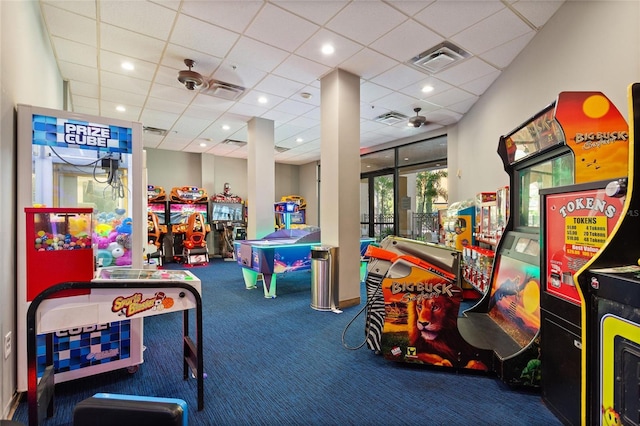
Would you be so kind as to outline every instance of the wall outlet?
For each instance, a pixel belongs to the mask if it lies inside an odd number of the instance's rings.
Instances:
[[[13,333],[9,332],[4,336],[4,359],[6,359],[10,356],[12,349],[12,334]]]

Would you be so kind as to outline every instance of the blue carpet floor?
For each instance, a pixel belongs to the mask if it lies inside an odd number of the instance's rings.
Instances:
[[[345,309],[342,315],[310,309],[310,272],[295,272],[278,276],[277,299],[264,299],[262,289],[245,290],[241,269],[235,262],[215,260],[208,265],[189,269],[202,280],[204,323],[205,407],[197,412],[196,379],[182,380],[182,312],[145,318],[145,361],[134,375],[120,370],[56,385],[56,416],[44,421],[44,425],[72,425],[74,405],[98,392],[142,395],[185,399],[187,403],[189,425],[463,425],[557,425],[561,424],[544,405],[539,394],[511,390],[495,377],[424,368],[387,361],[364,347],[357,350],[344,348],[342,335],[348,347],[357,347],[364,339],[364,314],[357,317],[345,332],[345,328],[361,309],[363,305]],[[26,396],[18,407],[13,419],[27,424]],[[182,265],[168,264],[169,269],[181,269]],[[362,286],[362,301],[367,300]]]

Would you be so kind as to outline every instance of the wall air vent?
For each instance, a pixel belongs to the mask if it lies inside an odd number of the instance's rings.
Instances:
[[[247,142],[238,140],[229,139],[226,139],[221,142],[222,144],[226,144],[231,145],[242,147],[240,146],[244,146],[248,143]]]
[[[236,100],[240,98],[244,93],[245,89],[244,87],[216,80],[211,80],[209,83],[209,87],[205,90],[201,91],[201,93],[220,98],[228,100]]]
[[[433,74],[443,70],[460,61],[471,56],[469,53],[449,42],[444,42],[416,56],[409,61],[408,64],[419,70],[428,72],[429,74]]]
[[[143,126],[143,129],[144,133],[159,136],[164,136],[169,132],[165,129],[157,128],[148,126]]]
[[[394,111],[389,112],[379,116],[375,117],[374,121],[389,125],[392,125],[401,122],[405,121],[409,117],[405,115]]]

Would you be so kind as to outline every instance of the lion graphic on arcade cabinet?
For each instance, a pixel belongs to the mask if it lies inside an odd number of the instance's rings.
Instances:
[[[476,350],[462,338],[457,328],[457,319],[460,303],[460,299],[441,294],[431,298],[426,295],[421,295],[409,302],[407,307],[408,313],[407,321],[408,329],[408,347],[415,347],[415,358],[423,363],[449,367],[462,367],[487,371],[487,368],[483,362],[477,359]]]

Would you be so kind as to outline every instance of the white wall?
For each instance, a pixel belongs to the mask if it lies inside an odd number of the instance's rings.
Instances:
[[[615,104],[624,117],[628,117],[626,91],[629,84],[640,80],[640,1],[566,1],[525,49],[512,63],[449,134],[448,164],[450,173],[449,186],[450,202],[467,199],[482,191],[492,191],[510,182],[496,151],[500,136],[508,133],[555,100],[561,91],[601,91]],[[455,177],[458,170],[462,173],[460,178]]]
[[[0,355],[0,405],[3,419],[7,417],[16,387],[15,312],[15,257],[16,245],[15,232],[24,232],[24,230],[16,230],[15,175],[15,155],[16,151],[15,128],[15,105],[20,103],[59,109],[63,108],[62,83],[47,37],[44,33],[38,2],[30,1],[0,1],[0,206],[0,239],[3,243],[0,247],[0,298],[2,305],[0,312],[0,334],[2,341],[7,333],[12,333],[14,346],[11,356],[6,359]]]

